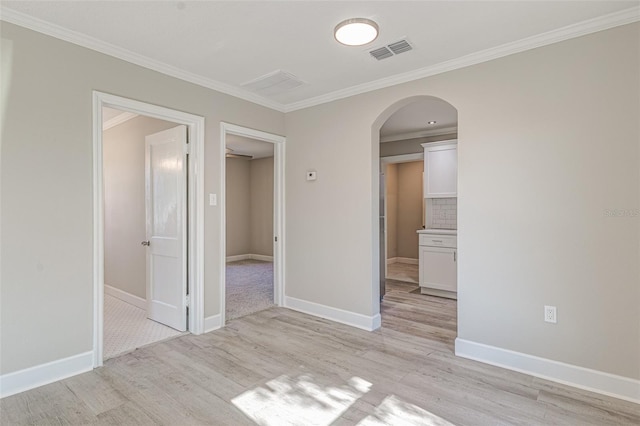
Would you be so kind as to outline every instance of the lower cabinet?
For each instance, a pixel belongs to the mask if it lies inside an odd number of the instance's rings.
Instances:
[[[457,252],[455,248],[432,247],[428,246],[419,246],[419,268],[420,274],[419,285],[422,287],[453,292],[457,292]]]

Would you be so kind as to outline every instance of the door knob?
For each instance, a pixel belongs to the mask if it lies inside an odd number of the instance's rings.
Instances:
[[[142,240],[141,245],[146,246],[150,246],[150,241],[143,241]]]

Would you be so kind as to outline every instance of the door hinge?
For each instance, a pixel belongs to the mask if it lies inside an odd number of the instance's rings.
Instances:
[[[184,143],[184,153],[187,154],[191,154],[190,144],[186,143],[185,145]]]
[[[279,241],[278,240],[278,237],[277,236],[273,237],[275,238],[275,242]]]
[[[186,295],[185,298],[185,306],[189,307],[190,305],[190,299],[189,295]]]

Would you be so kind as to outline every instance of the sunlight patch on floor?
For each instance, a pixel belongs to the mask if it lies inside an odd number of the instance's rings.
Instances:
[[[233,404],[259,425],[269,426],[282,425],[311,425],[320,426],[329,425],[337,419],[356,401],[370,390],[372,384],[361,378],[353,377],[345,384],[336,386],[325,386],[318,384],[311,375],[302,375],[294,379],[284,375],[263,384],[264,385],[245,392],[232,400]]]
[[[390,395],[383,400],[381,404],[377,406],[373,413],[358,423],[358,426],[378,426],[383,425],[406,426],[454,426],[452,423],[413,404],[403,401],[394,395]]]

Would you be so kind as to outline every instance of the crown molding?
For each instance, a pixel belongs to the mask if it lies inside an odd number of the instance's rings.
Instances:
[[[382,137],[380,139],[380,143],[384,143],[398,141],[421,138],[428,137],[446,135],[458,132],[457,131],[457,127],[455,126],[443,128],[430,130],[425,130],[413,132],[399,133]]]
[[[269,108],[278,111],[286,113],[381,89],[462,68],[532,49],[635,22],[640,21],[640,5],[631,8],[598,17],[492,48],[487,49],[427,67],[354,86],[304,100],[285,104],[262,97],[240,88],[192,73],[91,37],[13,10],[0,5],[0,20],[21,26],[92,50],[189,82]]]
[[[105,131],[120,124],[121,124],[138,116],[138,114],[130,112],[122,112],[122,113],[108,120],[103,123],[103,131]]]
[[[540,47],[639,21],[640,17],[640,5],[634,7],[580,22],[547,32],[477,52],[427,67],[358,85],[301,101],[285,104],[284,113],[290,112],[369,92],[470,66]]]
[[[284,113],[284,105],[267,99],[240,88],[195,74],[168,64],[150,58],[92,37],[8,8],[0,5],[0,20],[14,24],[59,39],[123,60],[148,69],[232,96]]]

